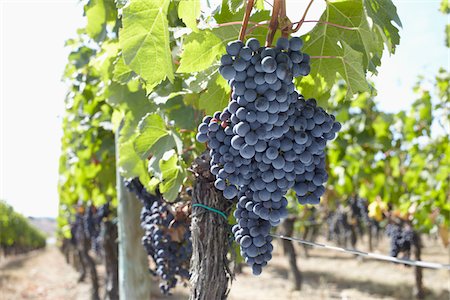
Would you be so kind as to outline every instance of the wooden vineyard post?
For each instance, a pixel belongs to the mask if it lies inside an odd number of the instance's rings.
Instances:
[[[115,300],[119,299],[118,276],[118,258],[117,235],[117,226],[113,222],[109,221],[102,223],[104,235],[103,239],[104,259],[104,263],[106,268],[105,283],[105,295],[104,300]]]
[[[192,220],[191,224],[193,252],[191,262],[191,289],[190,300],[217,300],[226,299],[229,290],[228,288],[232,275],[228,265],[227,255],[229,247],[229,237],[230,231],[227,220],[219,214],[208,210],[203,207],[198,207],[194,206],[192,209]],[[214,177],[209,170],[209,155],[203,154],[194,162],[193,171],[196,177],[196,181],[193,190],[192,205],[199,204],[224,212],[228,214],[232,206],[231,202],[223,197],[222,193],[214,188]]]
[[[119,244],[118,248],[119,264],[119,294],[121,300],[149,300],[151,297],[151,277],[148,268],[148,264],[147,255],[141,243],[143,232],[140,226],[140,218],[141,204],[132,193],[125,188],[123,178],[120,174],[119,167],[117,169],[116,179],[118,203],[118,228]],[[116,165],[118,166],[119,158],[119,149],[118,144],[120,128],[116,132],[115,136],[116,144]]]
[[[302,276],[300,271],[297,265],[296,252],[292,241],[283,239],[282,241],[284,253],[288,258],[289,262],[289,278],[293,285],[293,290],[301,290],[302,280]],[[281,224],[281,234],[285,236],[292,236],[294,232],[294,224],[296,219],[294,216],[290,216],[284,220]]]
[[[418,299],[422,299],[425,297],[425,293],[423,283],[423,275],[422,268],[417,266],[415,268],[414,266],[415,280],[415,297]],[[421,250],[422,244],[420,234],[414,230],[413,235],[413,242],[414,256],[416,260],[420,261],[421,259]]]

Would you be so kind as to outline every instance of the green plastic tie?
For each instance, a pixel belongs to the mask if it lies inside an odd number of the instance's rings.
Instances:
[[[201,207],[205,209],[216,213],[220,215],[227,221],[228,221],[228,219],[227,215],[223,212],[214,208],[208,206],[203,204],[195,203],[197,204],[193,204],[192,207]]]

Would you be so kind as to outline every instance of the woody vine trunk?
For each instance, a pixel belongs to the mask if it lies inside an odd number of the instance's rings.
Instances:
[[[227,220],[220,215],[200,207],[192,207],[192,220],[191,224],[193,253],[191,260],[191,289],[190,300],[197,300],[226,299],[229,291],[229,287],[232,277],[227,256],[230,245],[230,238],[229,240],[230,229]],[[197,158],[195,161],[192,169],[196,177],[196,181],[193,190],[192,204],[201,204],[221,211],[227,214],[231,211],[232,203],[223,197],[222,193],[214,187],[214,177],[209,170],[209,157],[206,153]]]

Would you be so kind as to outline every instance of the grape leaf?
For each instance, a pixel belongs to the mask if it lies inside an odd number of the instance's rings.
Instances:
[[[159,166],[161,171],[161,177],[160,190],[163,194],[165,199],[169,201],[173,201],[177,198],[180,188],[186,176],[184,169],[180,166],[180,162],[177,155],[175,151],[167,151],[159,162]]]
[[[177,73],[187,73],[203,71],[211,66],[221,55],[225,54],[225,48],[228,42],[236,40],[238,37],[241,25],[233,25],[231,26],[215,28],[211,30],[203,30],[196,33],[192,33],[186,37],[183,46],[183,51],[181,55],[180,67],[178,68]],[[253,32],[252,36],[261,39],[265,38],[265,29],[260,29]]]
[[[214,112],[222,110],[228,104],[229,98],[229,87],[226,81],[220,74],[216,73],[211,79],[208,84],[207,89],[200,97],[199,104],[199,108],[205,111],[206,114],[213,114]]]
[[[242,8],[244,4],[244,0],[228,0],[228,6],[231,12],[235,12]]]
[[[192,33],[185,38],[183,45],[183,50],[180,62],[180,66],[177,70],[177,73],[188,73],[201,71],[206,69],[211,66],[218,56],[225,52],[225,47],[223,41],[210,30],[204,30]]]
[[[395,52],[396,45],[398,45],[400,41],[400,37],[398,32],[398,28],[393,25],[392,22],[396,23],[400,27],[402,27],[402,24],[398,15],[397,14],[397,10],[395,6],[391,0],[363,0],[364,5],[366,9],[367,15],[373,20],[374,26],[378,32],[382,37],[388,48],[391,53]]]
[[[200,10],[200,0],[181,0],[178,5],[178,14],[185,24],[195,32],[198,31],[197,22],[197,20],[200,16],[201,11]]]
[[[140,122],[138,127],[139,129],[139,133],[136,137],[134,143],[135,149],[138,155],[143,159],[147,159],[151,154],[156,155],[159,153],[164,153],[168,150],[173,149],[176,145],[173,137],[170,132],[166,127],[163,119],[159,114],[153,113],[145,116]]]
[[[445,14],[450,14],[450,4],[449,0],[442,0],[440,6],[440,11]]]
[[[327,29],[327,34],[331,36],[335,36],[349,44],[354,49],[362,53],[363,53],[364,63],[364,68],[369,69],[372,73],[376,73],[376,67],[381,64],[380,58],[381,58],[383,51],[383,42],[377,33],[373,32],[369,25],[362,3],[359,1],[329,2],[329,13],[326,21],[352,28],[351,30],[343,29],[330,26]]]
[[[383,44],[384,38],[377,29],[369,24],[364,7],[359,0],[353,0],[335,1],[327,1],[326,9],[322,15],[318,24],[307,34],[303,37],[305,41],[304,52],[316,57],[311,59],[311,75],[317,85],[322,87],[320,92],[322,96],[327,93],[335,83],[338,72],[346,82],[348,89],[345,99],[350,99],[355,93],[370,91],[371,89],[365,77],[368,70],[376,74],[376,67],[380,65],[380,61],[383,51]],[[305,83],[305,89],[310,90],[311,83]],[[332,24],[342,25],[348,28],[338,28]],[[390,15],[399,22],[395,12]],[[398,44],[394,39],[391,43]],[[391,2],[387,0],[381,2],[386,3]]]
[[[169,43],[169,36],[167,16],[168,7],[170,2],[169,0],[156,0],[152,1],[138,0],[131,0],[123,10],[123,18],[122,16],[123,27],[120,32],[119,38],[119,42],[122,49],[122,53],[125,63],[145,80],[148,88],[154,86],[162,81],[167,77],[170,81],[174,79],[171,51]]]
[[[102,40],[106,35],[106,26],[109,21],[115,21],[117,15],[117,11],[115,5],[113,1],[103,0],[91,0],[85,7],[85,13],[87,20],[86,31],[90,37],[96,40]]]
[[[183,51],[181,55],[180,66],[177,70],[178,73],[189,73],[203,71],[210,67],[221,55],[225,53],[225,47],[228,42],[238,39],[241,25],[233,25],[229,26],[221,27],[194,32],[185,37],[182,47]],[[243,7],[235,13],[231,12],[228,6],[227,0],[223,0],[222,5],[222,10],[214,15],[214,17],[218,23],[242,20],[244,9]],[[253,22],[258,22],[270,19],[270,11],[257,11],[249,18]],[[254,29],[251,35],[257,38],[261,41],[264,41],[268,29],[261,27]]]
[[[113,80],[119,83],[124,84],[128,83],[131,79],[136,76],[136,74],[130,67],[126,65],[124,61],[123,56],[119,56],[114,66],[113,75]]]
[[[305,52],[310,53],[316,53],[321,56],[331,56],[334,58],[320,58],[311,60],[311,75],[318,86],[323,86],[322,79],[326,84],[325,92],[331,88],[334,85],[338,72],[347,83],[347,90],[346,99],[348,99],[355,94],[359,92],[365,92],[370,90],[369,86],[367,82],[362,64],[362,53],[356,51],[344,42],[341,41],[342,48],[337,44],[333,43],[333,41],[328,35],[324,35],[312,42],[308,42]]]

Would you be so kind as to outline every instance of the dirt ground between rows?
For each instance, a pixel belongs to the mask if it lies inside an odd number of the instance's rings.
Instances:
[[[244,267],[242,274],[237,275],[233,282],[229,298],[231,300],[246,300],[251,299],[262,300],[306,299],[310,300],[343,299],[347,300],[354,299],[362,300],[383,299],[387,300],[396,299],[413,299],[414,281],[413,268],[380,261],[355,259],[352,255],[335,253],[319,249],[310,250],[310,256],[307,260],[303,255],[303,248],[296,247],[299,254],[298,263],[304,278],[302,291],[292,291],[287,272],[288,266],[287,260],[280,251],[282,245],[276,244],[274,258],[260,277],[251,276],[249,267]],[[0,300],[20,300],[24,299],[43,300],[89,300],[89,283],[77,283],[78,274],[72,267],[66,264],[63,257],[57,248],[50,245],[47,249],[7,260],[0,265]],[[450,300],[450,272],[443,270],[424,270],[424,284],[427,289],[427,299]],[[450,253],[432,240],[424,250],[423,259],[436,262],[448,263]],[[155,281],[152,299],[188,299],[188,289],[183,287],[176,287],[173,295],[169,297],[160,295]],[[99,265],[99,275],[103,274],[103,268]]]

